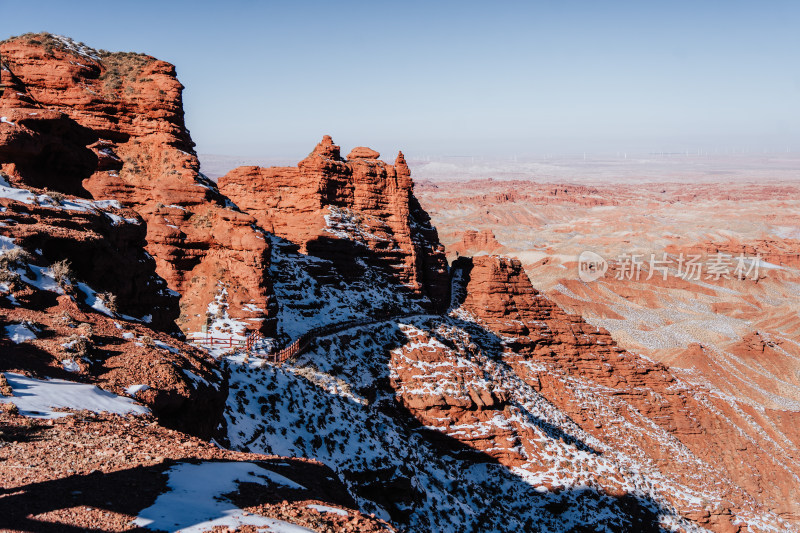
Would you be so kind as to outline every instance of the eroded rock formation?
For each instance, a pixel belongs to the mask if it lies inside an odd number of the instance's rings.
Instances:
[[[0,328],[1,371],[92,383],[116,394],[131,395],[149,407],[163,425],[208,437],[212,436],[227,395],[224,377],[208,354],[175,338],[181,334],[175,324],[179,312],[178,297],[155,272],[155,260],[145,252],[145,224],[135,212],[108,201],[94,202],[51,192],[17,188],[0,179],[0,210],[4,216],[0,229]]]
[[[156,275],[154,259],[144,251],[145,239],[145,226],[138,214],[130,209],[121,209],[115,202],[96,204],[91,202],[65,198],[57,194],[35,194],[12,188],[3,188],[8,197],[0,197],[0,204],[4,217],[0,233],[23,249],[31,252],[47,265],[67,260],[76,279],[90,286],[95,290],[111,295],[119,312],[142,320],[156,330],[173,333],[177,331],[175,323],[179,313],[178,294],[169,289],[163,279]],[[15,201],[9,192],[23,193],[30,203]]]
[[[353,148],[346,160],[341,157],[339,147],[326,135],[308,157],[294,167],[238,167],[219,179],[219,189],[241,209],[254,217],[262,228],[299,245],[303,251],[349,264],[352,270],[358,271],[358,259],[378,268],[415,293],[429,298],[435,308],[446,308],[448,291],[446,259],[435,228],[413,194],[413,183],[403,154],[399,153],[393,166],[380,161],[378,152],[364,147]]]
[[[480,255],[487,252],[496,254],[503,246],[496,238],[493,232],[487,228],[479,231],[473,230],[468,230],[457,233],[454,237],[460,237],[460,240],[452,245],[447,247],[448,258],[452,258],[462,256],[469,256]]]
[[[735,530],[729,511],[759,503],[790,519],[797,514],[798,489],[791,472],[797,467],[792,444],[780,444],[762,431],[762,416],[752,406],[720,397],[677,380],[664,364],[653,362],[619,348],[606,330],[586,323],[579,315],[569,315],[533,287],[519,260],[489,256],[458,259],[453,266],[457,312],[496,333],[510,353],[506,360],[510,368],[587,432],[616,449],[625,449],[634,443],[647,453],[662,472],[691,486],[699,486],[692,463],[705,465],[727,488],[723,495],[729,505],[715,514],[689,513],[693,519],[715,530]],[[453,419],[456,412],[469,419],[478,411],[504,409],[503,390],[487,395],[469,394],[468,406],[449,402],[446,414],[436,402],[416,408],[425,422],[435,425],[437,420]],[[498,457],[499,461],[513,465],[523,457],[515,454],[517,444],[528,440],[510,438],[507,427],[495,435],[472,436],[467,442]],[[676,460],[668,442],[658,436],[659,431],[675,441],[693,457]],[[601,401],[585,402],[589,390]],[[643,430],[650,423],[660,431]],[[464,382],[476,381],[465,375]]]
[[[209,306],[221,294],[225,296],[228,314],[245,328],[272,332],[274,307],[267,273],[270,249],[262,231],[254,227],[254,218],[231,208],[212,183],[199,173],[199,165],[183,116],[181,87],[173,65],[142,54],[99,52],[61,37],[44,34],[31,34],[4,41],[0,46],[10,85],[0,100],[4,121],[0,126],[0,165],[14,183],[100,199],[111,199],[136,210],[147,223],[147,249],[155,258],[158,272],[181,297],[180,327],[186,332],[196,332],[211,319]]]

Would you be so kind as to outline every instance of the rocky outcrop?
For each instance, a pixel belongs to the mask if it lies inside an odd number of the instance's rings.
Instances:
[[[88,146],[95,142],[96,137],[91,130],[83,127],[63,113],[55,110],[44,109],[33,111],[29,108],[3,108],[4,122],[0,124],[0,161],[13,182],[39,188],[48,188],[59,192],[87,197],[89,193],[83,188],[82,181],[92,173],[98,165],[98,156]]]
[[[724,241],[700,243],[694,246],[669,246],[666,251],[675,255],[682,253],[687,255],[698,255],[704,258],[713,258],[721,254],[722,257],[727,257],[730,267],[729,272],[733,274],[738,264],[738,258],[743,257],[748,260],[747,266],[750,266],[749,260],[758,257],[761,261],[769,263],[768,267],[774,265],[796,269],[800,267],[800,240],[787,238],[785,239],[765,238],[747,242],[731,239]],[[763,266],[758,273],[754,271],[755,277],[765,277]],[[754,278],[753,274],[746,276],[747,267],[741,276],[745,278]]]
[[[463,255],[468,256],[472,256],[487,253],[495,253],[504,246],[498,242],[492,230],[486,229],[476,231],[472,229],[457,233],[454,237],[460,238],[459,242],[447,247],[447,252],[448,258],[458,257]]]
[[[730,507],[750,506],[754,500],[773,508],[788,519],[797,514],[797,487],[789,481],[795,463],[793,447],[779,444],[764,434],[750,407],[718,398],[678,381],[666,366],[632,354],[618,347],[606,330],[587,324],[580,316],[568,314],[533,288],[520,262],[516,260],[490,256],[458,259],[453,266],[456,313],[480,324],[498,335],[509,354],[506,360],[514,372],[590,434],[618,450],[635,443],[648,454],[662,472],[691,486],[697,483],[688,460],[674,460],[664,442],[653,431],[634,430],[645,419],[675,440],[703,464],[714,466],[715,475],[727,483],[728,512],[702,518],[704,525],[720,530],[731,525]],[[582,400],[588,390],[602,400],[588,404]],[[494,452],[504,462],[502,446]]]
[[[348,160],[359,159],[369,159],[378,160],[380,156],[380,153],[367,147],[356,147],[350,151],[347,157]]]
[[[429,298],[435,308],[446,307],[448,291],[446,259],[436,231],[414,195],[410,172],[402,153],[398,154],[394,166],[378,160],[379,153],[363,146],[353,149],[346,160],[341,157],[339,147],[326,135],[309,156],[294,167],[239,167],[219,179],[220,190],[245,212],[253,216],[262,228],[299,245],[304,252],[335,260],[350,267],[353,274],[357,273],[359,260],[377,268],[415,293]]]
[[[457,285],[454,292],[458,299],[456,303],[471,312],[487,323],[490,329],[506,336],[522,337],[530,334],[530,327],[524,320],[528,315],[536,312],[536,298],[537,292],[530,283],[519,260],[493,256],[480,256],[475,258],[467,257],[459,258],[453,265],[453,275]]]
[[[267,334],[273,331],[275,305],[267,273],[269,265],[269,245],[253,218],[231,207],[212,182],[203,178],[183,116],[181,85],[171,64],[141,54],[100,52],[61,37],[44,34],[29,34],[4,41],[0,46],[11,86],[0,100],[0,114],[7,118],[0,126],[0,166],[10,177],[11,182],[99,199],[112,199],[139,212],[147,224],[147,251],[156,258],[157,271],[181,297],[179,324],[185,332],[195,332],[214,319],[209,309],[222,294],[230,318],[238,321],[239,329],[260,329]]]
[[[163,425],[208,437],[214,433],[226,396],[226,383],[214,360],[202,351],[175,338],[181,335],[175,323],[179,313],[178,297],[155,272],[155,260],[144,251],[145,229],[142,219],[135,212],[108,201],[95,202],[59,194],[13,187],[0,179],[0,210],[4,216],[0,231],[0,333],[0,370],[37,376],[92,383],[117,394],[130,395],[148,407]]]
[[[360,512],[348,489],[330,468],[316,461],[230,451],[181,432],[164,428],[145,417],[84,413],[54,420],[34,420],[0,410],[0,487],[9,496],[0,499],[0,512],[4,531],[124,531],[137,527],[131,523],[161,495],[175,489],[169,482],[172,469],[189,468],[206,475],[223,464],[238,472],[255,467],[264,478],[248,476],[246,483],[233,484],[224,496],[228,511],[227,524],[237,523],[229,514],[237,512],[251,520],[240,520],[238,526],[207,526],[207,530],[249,531],[260,530],[389,533],[397,531],[389,523]],[[207,483],[201,483],[193,501],[194,507],[202,509],[219,505]],[[174,522],[192,525],[183,506],[175,506]],[[259,520],[270,524],[268,528],[245,525]]]
[[[140,319],[154,329],[170,333],[178,332],[175,322],[179,315],[178,297],[156,273],[154,259],[144,251],[146,229],[142,219],[132,210],[119,208],[119,203],[97,203],[66,198],[58,193],[36,194],[27,190],[3,187],[0,181],[0,205],[4,218],[0,230],[0,234],[47,266],[67,260],[75,280],[84,283],[113,300],[114,311]],[[15,194],[22,195],[27,202],[14,200]]]

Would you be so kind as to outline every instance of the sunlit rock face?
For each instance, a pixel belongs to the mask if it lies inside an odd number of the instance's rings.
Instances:
[[[157,271],[181,297],[179,325],[187,333],[199,331],[213,319],[214,307],[222,294],[234,330],[273,331],[275,306],[268,277],[269,247],[263,232],[254,227],[254,219],[232,207],[218,192],[214,183],[201,176],[193,143],[184,122],[182,88],[173,65],[143,54],[99,52],[66,38],[43,34],[31,34],[3,41],[0,51],[14,78],[0,100],[3,114],[20,120],[0,124],[0,164],[13,182],[98,199],[114,200],[137,211],[146,221],[147,251],[156,259]]]
[[[326,135],[310,154],[295,167],[239,167],[219,179],[220,190],[245,212],[253,216],[262,228],[299,245],[301,250],[310,254],[333,259],[354,275],[358,275],[359,261],[385,272],[388,277],[414,293],[429,300],[433,309],[443,310],[448,304],[448,273],[443,246],[439,242],[436,230],[414,195],[410,171],[401,152],[392,165],[379,160],[380,153],[365,147],[355,147],[345,159],[340,156],[340,148]]]

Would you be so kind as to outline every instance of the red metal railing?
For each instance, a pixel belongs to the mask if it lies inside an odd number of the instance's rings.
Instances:
[[[268,356],[268,360],[281,364],[305,351],[318,337],[329,335],[333,333],[355,327],[384,321],[392,316],[390,313],[383,313],[375,317],[329,324],[309,330],[284,348]]]
[[[240,339],[236,339],[233,337],[218,337],[207,335],[198,339],[194,339],[194,343],[202,346],[214,348],[215,346],[232,348],[237,347],[241,347],[245,345],[245,341]]]

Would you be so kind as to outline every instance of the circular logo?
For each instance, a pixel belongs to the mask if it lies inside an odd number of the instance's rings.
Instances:
[[[604,258],[595,252],[589,251],[584,251],[579,255],[578,262],[578,274],[580,279],[585,282],[592,282],[604,276],[608,268],[608,264]]]

